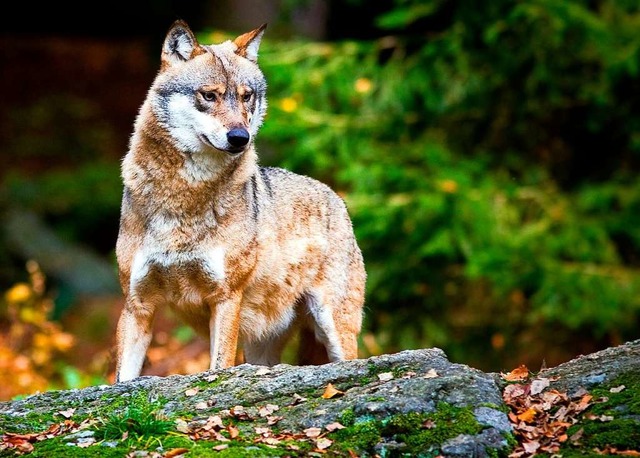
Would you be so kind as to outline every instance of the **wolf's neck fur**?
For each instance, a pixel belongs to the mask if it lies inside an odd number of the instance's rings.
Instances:
[[[149,120],[139,119],[130,143],[130,151],[124,160],[126,164],[123,174],[124,183],[134,196],[146,201],[157,210],[184,216],[206,213],[213,204],[216,215],[226,213],[225,209],[239,202],[244,194],[241,190],[258,169],[256,149],[252,144],[236,158],[221,151],[208,151],[191,153],[180,151],[166,130],[158,126],[154,119]],[[211,196],[219,196],[216,202],[212,202]],[[147,116],[155,116],[147,112]]]

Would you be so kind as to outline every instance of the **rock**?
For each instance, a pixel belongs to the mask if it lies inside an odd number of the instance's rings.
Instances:
[[[449,361],[442,350],[424,349],[318,366],[279,365],[267,368],[245,364],[215,372],[163,377],[141,377],[130,382],[90,387],[80,390],[52,391],[9,402],[0,402],[0,430],[27,433],[39,424],[42,431],[65,419],[55,413],[75,408],[71,421],[89,423],[92,434],[75,431],[65,437],[67,442],[96,437],[96,443],[130,451],[146,441],[127,441],[118,437],[107,437],[101,427],[111,419],[125,419],[117,424],[133,425],[123,437],[147,434],[141,425],[146,417],[169,423],[174,438],[181,434],[181,448],[200,447],[201,441],[192,439],[205,436],[220,446],[239,447],[245,453],[261,456],[266,447],[284,447],[290,456],[304,456],[315,447],[326,447],[337,456],[361,455],[440,454],[444,456],[506,456],[515,441],[501,393],[506,383],[499,376]],[[612,381],[622,374],[640,370],[640,340],[574,360],[540,373],[537,377],[550,379],[549,389],[569,392],[589,389]],[[326,429],[332,422],[344,427]],[[318,434],[330,441],[317,442]],[[324,391],[330,383],[335,390]]]

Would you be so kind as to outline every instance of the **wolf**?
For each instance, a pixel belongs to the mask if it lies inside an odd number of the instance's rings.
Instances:
[[[358,338],[362,326],[366,276],[364,262],[344,200],[328,186],[315,179],[279,168],[260,166],[254,142],[267,110],[266,80],[257,63],[259,46],[267,24],[220,44],[201,45],[187,23],[179,19],[172,24],[163,42],[159,69],[135,119],[128,150],[121,163],[123,189],[116,255],[124,305],[116,327],[116,383],[139,377],[151,339],[154,314],[161,307],[171,307],[177,316],[209,340],[210,370],[233,366],[240,347],[247,363],[270,366],[280,362],[282,350],[295,332],[300,331],[299,364],[317,364],[358,357]]]

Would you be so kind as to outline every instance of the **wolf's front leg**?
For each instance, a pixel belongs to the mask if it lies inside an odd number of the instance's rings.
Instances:
[[[146,307],[138,301],[127,299],[123,310],[118,322],[117,331],[117,351],[116,382],[120,382],[130,380],[139,376],[141,372],[147,350],[149,346],[152,336],[152,326],[155,308]]]
[[[210,370],[215,370],[230,367],[235,365],[235,361],[238,343],[240,312],[240,297],[235,297],[223,301],[217,302],[209,299],[207,302],[211,312],[209,328],[210,330]]]

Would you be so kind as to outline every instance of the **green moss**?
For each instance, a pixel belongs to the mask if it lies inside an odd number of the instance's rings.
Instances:
[[[333,434],[332,438],[339,442],[335,445],[344,450],[370,451],[377,444],[382,440],[381,433],[381,422],[374,420],[367,420],[369,421],[360,422],[341,430],[339,430]]]
[[[593,403],[587,411],[583,413],[581,421],[568,429],[567,434],[571,436],[577,433],[582,429],[582,435],[577,446],[569,441],[562,447],[561,452],[565,457],[584,456],[597,448],[601,450],[610,447],[620,450],[636,450],[640,448],[640,373],[628,373],[615,379],[606,385],[596,388],[590,393],[593,397]],[[618,393],[609,390],[622,385],[626,387]],[[609,417],[606,422],[599,419],[603,416]],[[606,400],[606,402],[597,402],[601,400]]]
[[[460,434],[467,434],[474,435],[480,433],[483,428],[477,421],[471,408],[459,408],[444,403],[440,403],[436,412],[431,414],[417,413],[412,413],[393,416],[384,420],[366,420],[356,421],[354,412],[350,410],[343,411],[341,415],[341,422],[346,428],[332,433],[331,437],[335,439],[337,447],[344,451],[349,450],[360,452],[372,452],[377,443],[389,441],[404,443],[403,453],[407,453],[411,455],[425,453],[429,450],[436,451],[443,442]]]
[[[410,451],[418,451],[438,446],[448,439],[463,434],[475,435],[482,431],[482,427],[475,418],[471,409],[454,407],[447,404],[441,403],[435,413],[429,415],[412,413],[392,418],[385,429],[387,434],[394,433],[398,440],[404,442]]]
[[[230,377],[227,375],[217,374],[216,378],[208,382],[205,377],[204,377],[196,382],[193,387],[197,387],[204,390],[214,388],[219,386]]]
[[[62,421],[62,417],[56,417],[50,413],[42,413],[30,412],[24,417],[4,415],[3,414],[0,420],[0,429],[10,432],[19,433],[27,433],[37,431],[44,431],[52,424]]]
[[[340,413],[339,420],[340,423],[345,426],[351,426],[355,423],[356,417],[353,408],[349,408],[344,410]]]

